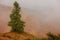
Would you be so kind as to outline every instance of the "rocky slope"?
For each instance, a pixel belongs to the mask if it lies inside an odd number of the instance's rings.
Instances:
[[[0,34],[0,40],[39,40],[39,39],[30,34],[26,33],[18,34],[13,32],[9,32],[9,33]]]

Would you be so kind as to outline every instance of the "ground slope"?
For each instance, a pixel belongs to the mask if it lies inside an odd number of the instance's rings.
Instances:
[[[39,39],[32,35],[27,33],[18,34],[14,32],[10,32],[8,33],[0,34],[0,40],[16,40],[14,39],[19,40],[39,40]]]

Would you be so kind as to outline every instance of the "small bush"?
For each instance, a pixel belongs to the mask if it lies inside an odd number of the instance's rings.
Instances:
[[[46,38],[42,38],[42,40],[60,40],[60,34],[56,35],[54,35],[54,34],[50,32],[48,33],[47,34],[48,37]]]

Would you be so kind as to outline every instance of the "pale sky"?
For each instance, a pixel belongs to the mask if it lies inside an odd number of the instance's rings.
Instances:
[[[17,0],[22,8],[24,9],[24,7],[27,11],[32,12],[33,12],[33,16],[34,14],[34,13],[39,15],[42,16],[40,15],[45,16],[48,18],[50,17],[51,18],[56,16],[60,16],[60,10],[59,12],[60,8],[60,0]],[[12,6],[14,1],[16,0],[0,0],[0,4],[8,6]],[[37,12],[38,12],[38,13],[37,14]],[[58,13],[57,14],[57,12],[58,12]]]

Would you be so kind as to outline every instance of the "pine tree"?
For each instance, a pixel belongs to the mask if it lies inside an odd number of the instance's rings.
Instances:
[[[17,1],[14,2],[14,7],[12,11],[12,14],[10,14],[10,18],[11,20],[8,24],[8,26],[11,26],[12,30],[10,31],[18,33],[23,33],[24,31],[24,26],[25,26],[23,21],[21,19],[21,12],[20,14],[21,10],[21,6],[20,8],[19,5]]]

